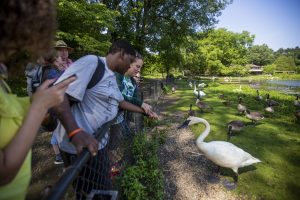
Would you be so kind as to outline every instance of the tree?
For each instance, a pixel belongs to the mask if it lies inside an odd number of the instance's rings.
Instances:
[[[100,55],[105,55],[107,51],[111,44],[110,40],[110,36],[106,34],[107,30],[114,30],[115,19],[118,14],[118,12],[110,10],[103,4],[97,3],[90,3],[84,0],[58,0],[57,9],[57,19],[58,23],[57,38],[65,40],[69,45],[76,49],[77,57],[89,53],[94,53]]]
[[[293,57],[289,56],[286,56],[282,55],[280,56],[276,59],[274,63],[276,66],[276,70],[283,71],[296,71],[296,67]]]
[[[273,50],[269,48],[266,44],[262,44],[264,45],[255,45],[249,49],[248,54],[247,52],[248,63],[250,63],[261,66],[267,65],[272,63],[274,60]]]
[[[226,68],[236,65],[243,65],[247,63],[246,55],[248,47],[252,45],[254,37],[248,32],[244,31],[241,33],[235,33],[228,31],[225,29],[218,29],[209,31],[207,35],[198,40],[197,43],[198,48],[197,53],[203,56],[204,60],[201,67],[204,68],[206,73],[211,74],[222,74],[221,69],[223,72],[228,71]],[[204,35],[201,32],[200,35]]]

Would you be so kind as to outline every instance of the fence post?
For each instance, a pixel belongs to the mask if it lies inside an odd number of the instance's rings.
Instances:
[[[143,129],[143,115],[140,113],[134,113],[133,117],[134,116],[135,131],[138,133],[141,133]],[[141,100],[143,101],[144,97],[142,96],[144,96],[143,91],[139,92],[138,95],[139,95]]]

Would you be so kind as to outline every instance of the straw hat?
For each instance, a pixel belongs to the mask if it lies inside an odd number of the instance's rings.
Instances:
[[[73,50],[73,48],[67,46],[67,44],[62,40],[58,40],[55,44],[54,48],[58,49],[59,48],[64,48],[68,49],[69,52],[72,52]]]

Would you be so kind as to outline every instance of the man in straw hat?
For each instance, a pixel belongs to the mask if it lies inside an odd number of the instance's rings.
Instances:
[[[68,58],[69,56],[69,52],[70,54],[73,50],[73,48],[67,46],[67,44],[62,40],[58,40],[56,43],[54,48],[57,50],[58,54],[61,58],[62,59],[62,63],[60,67],[59,65],[60,70],[63,71],[69,67],[72,63],[72,60]]]

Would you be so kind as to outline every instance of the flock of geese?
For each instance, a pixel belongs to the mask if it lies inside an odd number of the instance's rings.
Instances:
[[[199,136],[196,141],[197,146],[201,152],[206,158],[210,160],[218,166],[232,169],[236,176],[233,183],[223,183],[227,189],[233,189],[236,187],[238,180],[238,168],[248,166],[262,161],[254,157],[240,148],[233,144],[228,141],[219,141],[204,142],[204,139],[209,135],[210,131],[210,125],[208,121],[202,118],[195,117],[195,113],[192,109],[192,103],[189,110],[189,116],[187,119],[178,129],[185,128],[191,125],[201,123],[205,125],[205,129]],[[245,105],[242,104],[242,97],[238,97],[239,102],[237,106],[238,113],[243,114],[255,124],[260,120],[261,120],[265,117],[262,114],[256,111],[250,112]],[[237,132],[242,130],[246,126],[243,121],[235,120],[228,123],[228,139],[229,141],[232,134],[232,132]],[[203,91],[196,89],[196,85],[194,82],[194,93],[197,98],[196,105],[201,111],[212,108],[200,99],[206,95]],[[279,106],[279,103],[271,99],[268,93],[265,100],[266,107],[265,108],[265,112],[274,113],[274,106]],[[297,95],[294,105],[298,108],[300,108],[299,96]],[[260,95],[258,90],[256,90],[257,95],[256,97],[258,101],[263,101],[263,97]],[[298,120],[300,120],[300,109],[295,114]],[[224,95],[220,95],[219,98],[224,99]],[[201,88],[206,87],[202,83],[200,87]],[[190,82],[189,86],[192,87],[192,83]]]

